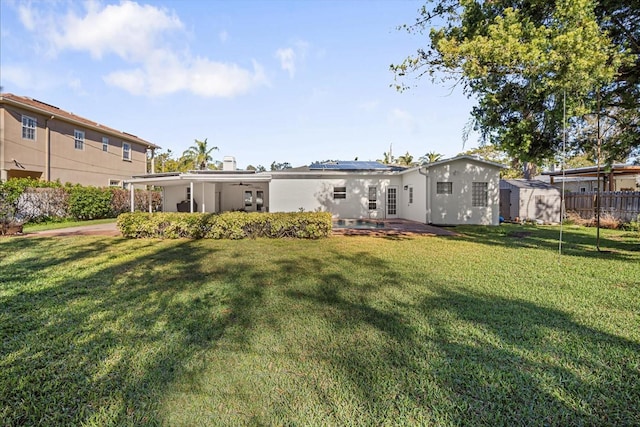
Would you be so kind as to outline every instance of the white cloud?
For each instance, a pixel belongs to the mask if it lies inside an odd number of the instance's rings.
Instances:
[[[292,48],[287,48],[285,49],[278,49],[276,52],[276,57],[280,60],[280,64],[282,69],[288,72],[290,77],[293,78],[295,74],[296,70],[295,59],[296,55]]]
[[[0,68],[0,76],[2,76],[2,81],[3,91],[9,92],[14,91],[13,86],[22,89],[27,89],[31,90],[36,89],[41,89],[49,87],[55,84],[54,80],[55,76],[43,69],[35,69],[32,67],[21,65],[2,65]]]
[[[101,59],[108,55],[114,55],[131,64],[131,68],[112,71],[102,78],[109,84],[121,88],[133,94],[154,96],[186,91],[205,97],[231,97],[244,93],[257,86],[266,84],[267,80],[261,66],[254,62],[252,70],[233,63],[218,62],[207,58],[196,57],[188,53],[188,48],[177,48],[176,43],[185,32],[183,23],[174,13],[164,9],[127,0],[123,0],[119,4],[103,5],[94,1],[85,2],[85,9],[81,14],[71,11],[63,16],[45,16],[29,6],[22,6],[20,11],[21,21],[30,31],[43,31],[42,36],[51,43],[50,53],[54,55],[65,50],[88,52],[94,59]],[[223,42],[228,36],[225,30],[219,35]]]
[[[28,7],[21,5],[18,9],[18,13],[20,21],[27,30],[32,31],[36,28],[35,22],[36,18],[34,16],[34,11]]]
[[[281,68],[289,73],[290,79],[295,76],[297,69],[297,65],[305,60],[310,44],[303,40],[299,40],[293,43],[293,47],[279,48],[274,55],[279,59]]]

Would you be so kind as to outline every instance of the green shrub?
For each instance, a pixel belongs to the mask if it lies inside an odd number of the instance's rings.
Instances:
[[[112,217],[111,200],[111,192],[109,188],[99,188],[89,186],[85,187],[77,185],[69,188],[69,214],[74,218],[80,220],[85,220],[107,218]]]
[[[124,237],[133,238],[183,238],[236,239],[264,237],[269,238],[292,238],[315,239],[329,236],[332,228],[331,214],[326,212],[280,213],[258,213],[228,212],[220,214],[200,213],[152,213],[136,212],[132,213],[124,213],[118,216],[117,224]]]

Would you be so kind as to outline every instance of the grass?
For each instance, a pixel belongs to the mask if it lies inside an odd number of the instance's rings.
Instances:
[[[67,220],[51,222],[35,223],[34,224],[28,223],[24,225],[24,232],[33,232],[66,228],[80,226],[101,224],[112,223],[116,223],[116,218],[106,218],[108,219],[88,220],[79,221]]]
[[[594,229],[565,228],[562,257],[558,257],[558,228],[510,226],[494,228],[462,227],[459,238],[400,238],[338,237],[323,240],[163,241],[80,236],[63,238],[2,238],[0,246],[0,424],[7,425],[445,425],[640,425],[640,256],[638,234],[602,230],[602,254],[593,248]]]

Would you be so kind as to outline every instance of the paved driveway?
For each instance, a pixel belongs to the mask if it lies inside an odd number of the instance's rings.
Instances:
[[[26,233],[25,236],[44,236],[48,237],[63,236],[90,235],[119,236],[122,235],[118,229],[115,222],[111,223],[90,225],[64,228]]]

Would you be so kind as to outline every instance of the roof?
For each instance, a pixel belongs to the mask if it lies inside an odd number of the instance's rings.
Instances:
[[[395,165],[389,165],[374,161],[330,161],[332,162],[314,163],[308,166],[310,171],[327,170],[354,171],[399,171],[407,168]]]
[[[539,189],[559,191],[558,188],[546,182],[538,180],[514,179],[507,179],[505,180],[501,180],[501,184],[506,183],[514,187],[520,188],[531,189]]]
[[[598,173],[598,166],[588,166],[584,167],[574,168],[557,171],[547,171],[542,173],[542,175],[547,175],[556,177],[561,176],[591,176],[595,177]],[[618,175],[631,175],[640,174],[640,165],[614,164],[609,167],[600,166],[600,175],[603,175],[611,173]]]
[[[478,157],[467,155],[460,155],[455,157],[447,159],[441,160],[423,165],[422,167],[426,167],[428,168],[441,165],[452,162],[460,160],[465,160],[480,163],[502,169],[509,167],[503,164],[482,159]]]
[[[41,101],[32,98],[19,96],[9,93],[4,93],[0,95],[0,104],[7,104],[16,106],[24,109],[56,118],[62,120],[78,124],[101,133],[112,135],[124,139],[129,142],[132,142],[152,148],[161,148],[150,142],[129,133],[111,128],[59,108]]]

